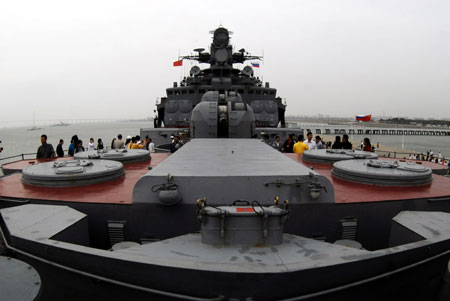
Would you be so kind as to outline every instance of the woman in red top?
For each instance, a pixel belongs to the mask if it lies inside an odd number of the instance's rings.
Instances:
[[[364,138],[363,142],[364,148],[363,146],[363,151],[367,151],[372,152],[372,148],[371,146],[370,139],[368,138]]]

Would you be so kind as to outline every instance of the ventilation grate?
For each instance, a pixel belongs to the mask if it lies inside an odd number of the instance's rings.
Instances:
[[[345,218],[340,220],[341,226],[341,239],[357,240],[356,239],[357,235],[358,219],[353,217],[347,217]]]
[[[109,239],[111,246],[115,244],[120,242],[125,241],[125,227],[126,221],[109,221],[107,222],[108,228]]]

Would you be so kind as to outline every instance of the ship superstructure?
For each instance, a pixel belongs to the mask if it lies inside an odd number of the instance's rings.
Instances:
[[[278,96],[276,88],[271,88],[269,82],[263,83],[261,79],[255,76],[254,70],[250,64],[240,69],[233,65],[238,64],[244,64],[249,61],[260,61],[263,57],[250,55],[244,48],[234,53],[233,46],[229,44],[231,32],[222,26],[213,31],[213,40],[208,53],[202,48],[194,49],[196,55],[181,56],[180,60],[193,60],[210,66],[203,69],[196,65],[191,67],[189,76],[183,78],[180,83],[174,82],[172,87],[166,90],[167,97],[163,97],[157,106],[159,127],[178,128],[189,127],[192,110],[201,100],[203,95],[209,91],[215,91],[222,95],[226,95],[231,92],[238,93],[244,102],[251,106],[255,115],[255,127],[285,127],[285,112],[286,106]]]

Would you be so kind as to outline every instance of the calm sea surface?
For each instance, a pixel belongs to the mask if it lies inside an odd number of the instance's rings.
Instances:
[[[153,126],[152,122],[144,121],[140,122],[109,122],[73,124],[68,126],[47,126],[40,130],[28,131],[27,127],[17,128],[8,128],[0,129],[0,134],[1,146],[5,149],[0,155],[3,158],[24,153],[35,153],[40,144],[40,135],[45,133],[48,137],[48,142],[53,144],[55,150],[60,138],[64,139],[64,149],[67,150],[70,143],[70,139],[75,133],[83,141],[83,145],[86,147],[91,137],[94,138],[96,143],[98,138],[102,138],[105,145],[110,145],[112,139],[120,133],[125,137],[138,135],[141,128],[149,128]],[[404,149],[412,150],[425,153],[431,149],[437,155],[439,150],[445,158],[450,158],[450,136],[403,136],[404,141]],[[402,136],[392,136],[373,135],[368,136],[373,144],[378,143],[398,148],[402,148]],[[353,135],[353,139],[359,141],[366,136]]]
[[[4,158],[24,153],[35,153],[40,145],[40,136],[45,133],[48,137],[48,143],[52,144],[55,150],[60,138],[64,140],[63,149],[67,150],[69,146],[71,137],[76,134],[83,142],[83,146],[86,148],[91,137],[95,139],[95,145],[97,145],[97,139],[101,138],[106,146],[110,145],[112,140],[120,133],[123,137],[139,135],[141,128],[148,128],[153,127],[153,122],[144,121],[142,122],[112,122],[86,123],[74,124],[66,126],[49,126],[45,127],[41,130],[28,131],[29,127],[13,128],[8,128],[0,129],[0,140],[3,142],[0,144],[4,149],[0,156]]]

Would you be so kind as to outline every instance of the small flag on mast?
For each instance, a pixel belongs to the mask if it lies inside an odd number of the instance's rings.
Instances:
[[[356,120],[360,121],[364,121],[367,122],[371,120],[371,115],[357,115],[356,118]]]
[[[180,60],[173,62],[173,64],[174,67],[178,66],[182,66],[183,64],[183,60]]]

